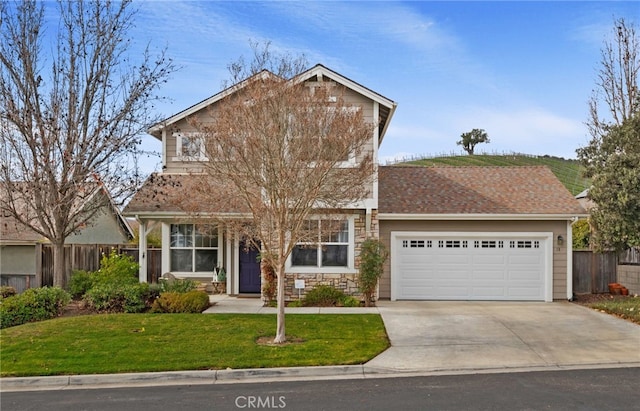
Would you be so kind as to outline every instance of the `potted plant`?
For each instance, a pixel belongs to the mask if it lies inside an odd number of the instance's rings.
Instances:
[[[215,267],[213,271],[213,276],[212,281],[213,289],[214,293],[218,293],[223,294],[226,290],[226,272],[224,267]]]

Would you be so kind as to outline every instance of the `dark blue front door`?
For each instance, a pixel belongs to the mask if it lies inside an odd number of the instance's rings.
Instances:
[[[243,241],[240,242],[239,261],[239,293],[261,293],[261,275],[260,264],[258,260],[259,250],[250,244]]]

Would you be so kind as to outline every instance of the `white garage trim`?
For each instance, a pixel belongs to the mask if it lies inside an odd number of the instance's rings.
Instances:
[[[459,232],[401,231],[392,231],[390,241],[390,253],[391,271],[390,275],[391,283],[391,300],[394,301],[398,299],[401,278],[400,273],[400,259],[399,240],[409,240],[423,237],[427,237],[431,239],[445,238],[449,240],[458,238],[475,239],[486,238],[527,239],[533,239],[542,240],[541,245],[544,251],[544,260],[543,287],[544,301],[549,302],[553,300],[553,232]]]

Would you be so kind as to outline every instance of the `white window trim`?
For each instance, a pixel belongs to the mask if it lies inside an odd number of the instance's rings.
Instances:
[[[171,271],[171,250],[176,249],[188,249],[192,250],[201,249],[215,249],[218,251],[217,256],[218,259],[217,264],[218,267],[225,267],[224,262],[225,261],[223,253],[223,233],[220,225],[217,226],[218,238],[218,242],[217,247],[206,248],[200,247],[171,247],[171,225],[178,224],[190,224],[194,226],[199,224],[193,223],[174,222],[166,224],[168,233],[166,240],[167,248],[167,260],[166,262],[168,270],[167,271],[179,278],[190,277],[205,277],[212,278],[213,270],[209,271]],[[163,243],[164,245],[165,238],[163,238]]]
[[[285,273],[313,274],[326,273],[330,274],[335,273],[353,274],[357,273],[355,266],[355,216],[351,215],[352,216],[340,216],[340,220],[348,220],[349,237],[348,246],[347,267],[321,267],[299,266],[292,266],[292,255],[289,255],[286,262],[285,269]],[[318,216],[309,219],[313,220],[326,220],[326,217]]]
[[[199,133],[194,132],[186,133],[179,132],[175,132],[171,135],[176,139],[176,156],[172,157],[172,161],[209,161],[206,155],[204,140],[203,136]],[[200,142],[200,152],[198,156],[183,156],[182,153],[183,138],[197,138]]]

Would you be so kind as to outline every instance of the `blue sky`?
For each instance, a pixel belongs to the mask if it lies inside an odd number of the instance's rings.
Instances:
[[[249,41],[270,41],[274,50],[305,54],[310,64],[321,63],[398,103],[398,108],[380,150],[381,161],[411,155],[433,155],[462,151],[455,143],[461,134],[474,128],[485,128],[492,142],[478,146],[478,152],[517,152],[574,158],[576,149],[588,141],[586,127],[587,101],[594,86],[602,41],[610,32],[615,15],[640,24],[640,4],[632,2],[437,2],[407,1],[290,2],[154,1],[148,0],[133,3],[140,9],[134,33],[135,47],[142,47],[149,41],[157,47],[168,46],[168,52],[182,68],[160,92],[174,101],[158,107],[165,118],[220,91],[223,80],[228,78],[227,65],[242,55],[250,57]],[[146,148],[160,150],[160,143],[145,137]]]

